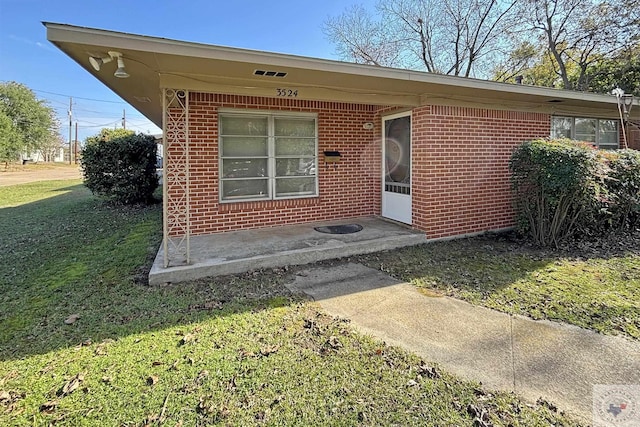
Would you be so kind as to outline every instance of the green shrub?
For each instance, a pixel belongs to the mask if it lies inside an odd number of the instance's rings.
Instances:
[[[94,141],[86,146],[83,153],[81,162],[84,174],[84,183],[93,193],[104,197],[116,203],[122,204],[151,203],[153,199],[153,194],[158,185],[158,179],[156,173],[156,162],[157,148],[155,140],[152,136],[140,134],[133,134],[111,139]]]
[[[609,210],[611,217],[610,221],[613,228],[632,228],[640,224],[640,152],[635,150],[626,149],[613,152],[608,152],[603,154],[603,161],[607,164],[608,168],[607,176],[605,182],[606,187],[609,197]]]
[[[576,234],[581,227],[586,223],[585,219],[593,215],[593,202],[598,194],[599,186],[596,178],[597,160],[596,152],[591,146],[566,139],[551,140],[539,139],[524,143],[515,150],[510,160],[511,180],[519,227],[522,232],[529,233],[535,243],[545,246],[558,244],[567,238]]]
[[[520,232],[529,234],[535,243],[544,246],[557,245],[567,238],[581,238],[601,235],[607,232],[632,228],[640,223],[640,153],[634,150],[600,151],[587,144],[566,139],[551,140],[539,139],[524,143],[515,150],[510,161],[511,181]]]

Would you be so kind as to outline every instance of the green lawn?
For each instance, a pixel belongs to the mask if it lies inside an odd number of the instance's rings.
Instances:
[[[511,394],[490,392],[473,383],[462,381],[404,351],[355,333],[347,322],[321,314],[317,306],[290,294],[283,285],[287,272],[271,271],[209,279],[166,287],[149,287],[142,284],[160,239],[160,205],[143,208],[115,208],[105,206],[76,181],[55,181],[0,188],[0,373],[0,425],[102,425],[106,426],[179,425],[403,425],[472,426],[479,413],[496,426],[574,426],[578,423],[550,409],[548,403],[526,404]]]
[[[617,334],[640,340],[640,233],[634,233],[621,242],[613,238],[608,246],[591,245],[572,252],[551,251],[531,248],[506,236],[479,237],[454,241],[440,242],[359,257],[357,261],[382,270],[402,280],[410,281],[427,293],[439,293],[505,312],[543,319],[565,322],[607,334]]]

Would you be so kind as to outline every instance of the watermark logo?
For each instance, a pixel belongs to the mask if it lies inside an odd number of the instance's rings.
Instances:
[[[633,427],[640,426],[640,385],[594,385],[593,390],[593,423],[594,427]]]

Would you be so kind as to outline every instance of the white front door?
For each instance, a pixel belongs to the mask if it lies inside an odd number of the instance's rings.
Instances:
[[[391,219],[408,224],[412,224],[411,179],[411,112],[407,112],[399,114],[383,117],[383,149],[382,155],[383,159],[382,196],[382,216]]]

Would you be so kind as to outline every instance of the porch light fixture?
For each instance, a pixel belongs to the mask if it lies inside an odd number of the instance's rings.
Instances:
[[[615,96],[616,96],[617,100],[619,113],[622,124],[624,147],[628,148],[627,138],[626,131],[626,125],[629,119],[631,109],[633,105],[634,97],[632,94],[625,94],[621,88],[617,87],[610,93]]]
[[[109,51],[107,56],[103,57],[95,56],[89,56],[89,61],[92,66],[96,71],[100,71],[102,65],[110,62],[116,59],[118,67],[115,72],[113,76],[120,78],[126,78],[130,75],[126,72],[123,58],[120,52],[113,51]]]

